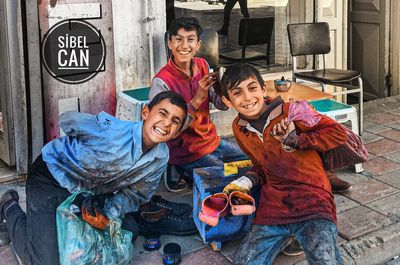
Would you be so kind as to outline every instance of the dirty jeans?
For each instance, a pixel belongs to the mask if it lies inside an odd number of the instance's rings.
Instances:
[[[326,219],[314,219],[306,221],[291,224],[281,225],[253,225],[251,232],[244,238],[239,248],[234,256],[233,264],[238,265],[268,265],[272,264],[276,257],[284,248],[290,244],[291,235],[294,235],[304,250],[307,260],[310,265],[342,265],[342,259],[336,244],[337,232],[337,228],[334,223]]]
[[[59,264],[59,257],[56,226],[56,209],[65,199],[71,195],[67,190],[61,187],[48,170],[47,166],[40,155],[30,169],[26,184],[26,197],[27,211],[26,215],[18,204],[9,207],[6,213],[6,222],[10,238],[17,255],[21,258],[25,265],[37,264],[44,265],[55,265]],[[121,227],[132,232],[134,236],[138,234],[138,227],[131,213],[125,216]]]
[[[193,171],[195,168],[199,168],[215,166],[221,166],[222,168],[224,162],[229,162],[236,161],[245,160],[249,159],[241,150],[238,145],[234,142],[225,139],[221,139],[220,143],[216,150],[210,154],[206,155],[199,159],[187,164],[175,165],[175,167],[180,176],[184,178],[189,184],[193,182]]]

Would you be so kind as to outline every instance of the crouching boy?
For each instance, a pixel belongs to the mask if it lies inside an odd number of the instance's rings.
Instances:
[[[167,91],[159,94],[142,110],[142,121],[138,122],[122,121],[104,112],[94,115],[75,112],[66,112],[60,116],[60,124],[67,136],[53,140],[43,147],[41,156],[37,158],[29,172],[26,185],[27,214],[23,212],[18,202],[19,198],[16,191],[10,190],[3,194],[0,200],[0,220],[6,224],[11,241],[17,254],[25,264],[57,265],[59,261],[56,226],[56,208],[72,193],[81,190],[90,190],[95,194],[82,198],[75,203],[81,206],[83,219],[96,228],[105,229],[109,219],[117,217],[123,219],[123,228],[137,234],[133,217],[127,223],[128,214],[137,211],[140,205],[150,200],[156,190],[161,176],[167,165],[169,157],[165,142],[177,136],[187,115],[187,106],[185,101],[179,94]]]
[[[252,229],[242,242],[234,257],[234,264],[272,264],[278,253],[284,249],[290,242],[291,237],[295,236],[304,250],[308,263],[317,265],[326,264],[343,264],[336,243],[337,234],[336,219],[336,208],[332,191],[319,154],[345,143],[346,139],[346,131],[337,123],[328,117],[315,113],[317,122],[311,126],[300,121],[288,122],[289,103],[284,103],[280,96],[267,103],[263,100],[266,90],[261,74],[253,67],[245,64],[230,67],[226,70],[221,83],[224,103],[228,106],[236,109],[239,113],[238,117],[233,121],[233,129],[234,135],[240,147],[252,160],[254,168],[245,175],[227,186],[225,190],[248,189],[257,184],[262,184],[260,200]]]

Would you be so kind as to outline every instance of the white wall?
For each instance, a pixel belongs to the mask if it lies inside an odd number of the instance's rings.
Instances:
[[[117,93],[124,90],[133,89],[150,85],[151,79],[166,62],[164,43],[164,33],[166,29],[165,1],[157,0],[148,0],[142,1],[136,0],[112,1],[114,45],[115,71],[116,87]]]
[[[79,0],[57,1],[41,0],[39,6],[39,15],[41,40],[55,19],[48,15],[50,11],[59,8],[67,7],[73,4],[81,4],[85,6],[85,4],[97,3],[101,5],[101,19],[93,19],[87,20],[101,31],[103,37],[105,42],[106,50],[105,71],[100,72],[93,78],[86,82],[77,85],[65,84],[53,78],[42,66],[44,109],[45,109],[44,116],[46,126],[47,142],[58,137],[60,133],[59,124],[59,110],[65,99],[78,98],[81,111],[96,114],[101,111],[105,111],[111,114],[115,114],[116,98],[113,45],[113,36],[112,9],[110,0]],[[86,10],[85,12],[90,13],[98,10]],[[66,19],[66,17],[60,17],[60,19]],[[67,15],[73,17],[72,13]],[[117,2],[124,2],[121,0]]]

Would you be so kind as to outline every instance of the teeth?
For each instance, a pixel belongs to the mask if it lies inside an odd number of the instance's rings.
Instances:
[[[245,105],[242,107],[246,109],[254,107],[256,104],[257,103],[253,103],[251,104]]]
[[[185,55],[189,54],[190,52],[189,51],[183,52],[185,51],[179,51],[180,54]]]
[[[165,136],[167,133],[163,130],[157,127],[153,128],[155,129],[155,131]]]

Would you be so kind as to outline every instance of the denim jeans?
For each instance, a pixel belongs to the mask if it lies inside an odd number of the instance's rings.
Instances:
[[[59,264],[59,257],[56,226],[56,208],[67,198],[71,195],[67,190],[61,187],[57,181],[53,178],[41,156],[39,156],[30,169],[26,185],[26,194],[27,212],[26,215],[18,204],[13,205],[6,211],[6,223],[11,241],[17,254],[22,260],[25,265],[55,265]],[[132,214],[127,214],[123,220],[122,227],[123,228],[132,232],[135,239],[139,230]]]
[[[296,223],[283,225],[253,225],[251,232],[244,238],[239,248],[234,256],[233,264],[237,265],[242,264],[250,265],[273,264],[276,257],[284,248],[290,244],[291,235],[294,235],[304,250],[307,260],[310,265],[343,265],[342,260],[337,245],[337,228],[334,223],[326,219],[316,219]]]
[[[187,164],[176,165],[175,167],[180,176],[184,178],[186,182],[191,183],[193,179],[193,169],[198,168],[216,166],[223,166],[224,162],[229,162],[236,161],[245,160],[249,159],[241,150],[238,145],[234,142],[225,139],[221,139],[220,143],[215,151],[197,160]]]

